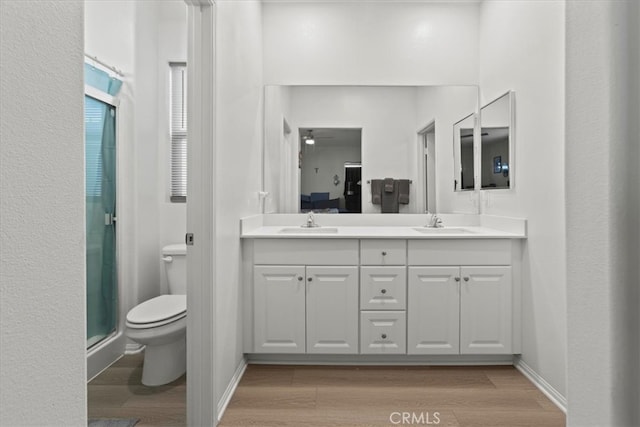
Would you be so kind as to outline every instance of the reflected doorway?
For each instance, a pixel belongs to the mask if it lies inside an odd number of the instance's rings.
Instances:
[[[305,128],[299,128],[300,148],[300,212],[333,213],[362,213],[361,150],[362,129],[349,128]]]
[[[435,145],[436,139],[436,128],[435,121],[432,121],[419,132],[420,151],[422,152],[421,160],[423,196],[424,200],[422,207],[424,212],[436,212],[436,158],[435,160],[436,149]]]

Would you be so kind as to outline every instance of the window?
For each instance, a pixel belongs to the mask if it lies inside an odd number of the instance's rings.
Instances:
[[[170,198],[171,202],[186,202],[187,190],[187,89],[186,63],[170,63],[171,74],[170,79],[171,121],[170,127],[171,139],[171,169]]]
[[[104,103],[91,97],[85,95],[85,186],[86,196],[100,198],[102,191],[102,138],[106,109]]]

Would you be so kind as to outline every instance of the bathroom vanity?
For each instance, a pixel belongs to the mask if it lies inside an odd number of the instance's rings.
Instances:
[[[417,356],[512,355],[521,353],[521,246],[526,234],[525,220],[465,215],[444,215],[447,227],[430,229],[419,225],[425,223],[422,215],[404,215],[382,218],[379,214],[354,217],[322,215],[323,226],[314,230],[294,225],[303,223],[304,215],[263,215],[243,221],[245,354],[254,355],[272,355],[271,361],[292,354],[315,361],[330,360],[330,355],[351,355],[350,361],[365,361],[373,355],[392,355],[394,361],[415,360]]]

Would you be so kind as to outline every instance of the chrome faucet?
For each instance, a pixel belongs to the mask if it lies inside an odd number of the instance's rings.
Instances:
[[[444,227],[442,219],[437,215],[438,214],[432,213],[428,223],[425,227],[432,228],[440,228]]]
[[[315,218],[312,210],[308,214],[306,222],[306,224],[302,226],[305,227],[310,228],[319,227],[319,225],[315,223]]]

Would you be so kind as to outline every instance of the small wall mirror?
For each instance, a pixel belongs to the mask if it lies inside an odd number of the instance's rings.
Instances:
[[[514,92],[510,91],[481,108],[481,189],[485,190],[513,188],[514,162],[514,155],[513,151],[514,141],[513,135],[514,131],[513,121],[514,113]]]
[[[453,125],[454,157],[454,191],[463,191],[474,190],[475,185],[474,150],[474,114],[470,114]]]

